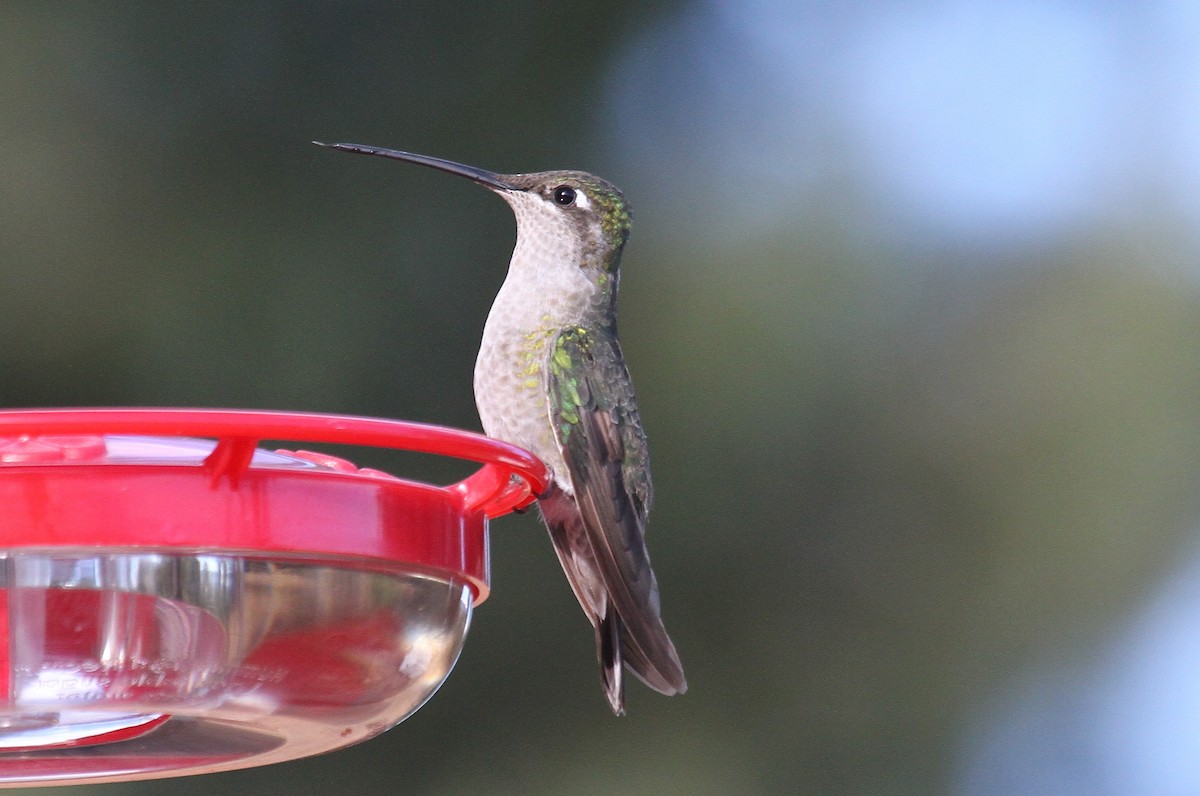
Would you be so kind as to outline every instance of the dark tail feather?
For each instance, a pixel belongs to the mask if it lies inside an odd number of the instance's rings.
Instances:
[[[597,650],[601,672],[602,683],[610,705],[615,715],[619,716],[624,714],[624,696],[622,676],[621,645],[621,620],[610,605],[605,616],[596,624]]]
[[[665,639],[667,656],[661,656],[652,663],[650,659],[630,636],[626,633],[621,641],[621,657],[624,665],[648,687],[665,695],[677,695],[687,692],[687,685],[679,659],[669,638]]]

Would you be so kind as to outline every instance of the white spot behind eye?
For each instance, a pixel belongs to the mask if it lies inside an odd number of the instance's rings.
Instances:
[[[590,201],[585,192],[581,190],[577,190],[576,193],[575,206],[586,209],[590,207]]]

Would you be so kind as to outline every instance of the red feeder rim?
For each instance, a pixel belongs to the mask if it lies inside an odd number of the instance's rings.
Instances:
[[[80,547],[135,548],[146,547],[360,559],[379,566],[414,565],[467,580],[474,588],[476,605],[488,596],[487,520],[531,504],[549,485],[546,467],[527,451],[480,434],[419,423],[332,414],[244,410],[142,408],[0,410],[0,505],[7,506],[0,524],[0,548]],[[291,454],[283,467],[258,446],[262,440],[371,446],[447,456],[480,463],[483,467],[461,481],[443,487],[408,481],[319,454]],[[189,462],[109,456],[104,437],[119,435],[216,439],[211,449]]]

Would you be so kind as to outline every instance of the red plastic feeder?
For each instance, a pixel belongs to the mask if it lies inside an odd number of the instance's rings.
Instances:
[[[398,421],[314,414],[222,410],[0,410],[0,786],[61,785],[174,776],[249,767],[325,752],[376,736],[413,713],[443,683],[459,654],[474,606],[488,593],[487,520],[530,503],[547,486],[546,468],[528,452],[478,434]],[[396,448],[472,460],[483,467],[448,487],[403,480],[322,454],[266,450],[258,445],[264,439]]]

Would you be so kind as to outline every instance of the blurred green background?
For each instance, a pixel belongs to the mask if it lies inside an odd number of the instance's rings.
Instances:
[[[95,787],[93,793],[684,793],[1200,793],[1200,495],[1200,271],[1200,8],[1187,3],[698,1],[687,3],[4,4],[0,10],[0,396],[3,406],[144,405],[288,408],[403,418],[477,429],[470,376],[483,319],[504,274],[515,226],[506,206],[474,185],[429,170],[319,150],[311,138],[405,148],[508,172],[580,167],[622,185],[636,215],[624,262],[621,329],[652,447],[657,498],[649,535],[668,620],[687,670],[691,692],[670,700],[631,685],[628,718],[609,716],[597,680],[591,636],[534,515],[493,524],[493,597],[479,609],[460,664],[431,704],[384,736],[344,752],[283,765],[206,777]],[[439,462],[362,461],[415,477],[452,477]]]

